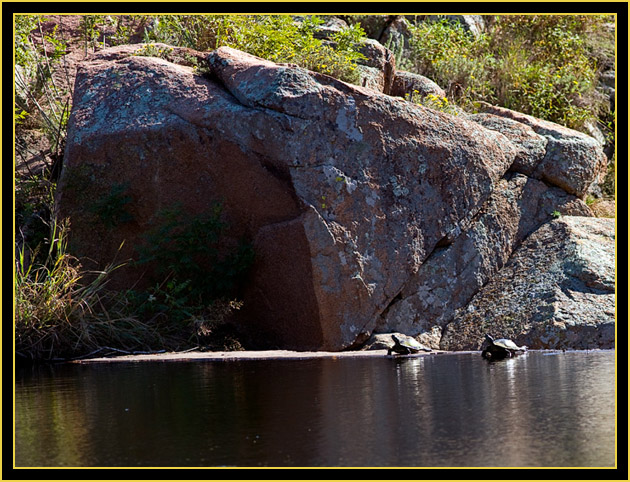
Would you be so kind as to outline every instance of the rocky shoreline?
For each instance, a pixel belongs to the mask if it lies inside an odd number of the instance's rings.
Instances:
[[[87,364],[100,363],[179,362],[201,361],[199,362],[236,361],[295,360],[293,361],[320,359],[330,359],[334,360],[349,359],[368,359],[381,358],[400,359],[449,355],[474,354],[480,355],[481,351],[451,351],[439,350],[428,353],[424,352],[407,355],[387,355],[387,350],[381,349],[377,350],[363,350],[338,352],[318,351],[265,350],[257,351],[219,352],[190,351],[186,352],[174,352],[154,354],[126,355],[111,357],[98,357],[72,361],[71,363]],[[535,352],[542,352],[550,354],[578,351],[585,352],[585,350],[529,350]],[[596,348],[587,352],[600,351],[610,351]]]
[[[191,297],[186,288],[232,282],[237,267],[248,275],[234,292],[235,304],[197,303],[206,310],[187,318],[194,333],[199,347],[216,350],[253,350],[280,347],[302,353],[363,353],[379,338],[399,331],[440,353],[479,349],[484,333],[499,334],[534,349],[607,349],[615,347],[616,220],[599,218],[593,201],[605,178],[612,151],[601,133],[585,133],[486,102],[477,102],[473,114],[447,102],[448,86],[407,70],[394,46],[409,48],[408,22],[437,20],[372,15],[360,20],[371,38],[361,40],[360,82],[356,85],[291,63],[273,62],[230,47],[204,51],[160,43],[126,43],[82,55],[77,43],[66,54],[73,95],[63,158],[58,160],[53,217],[69,221],[68,249],[85,270],[106,270],[117,260],[123,260],[107,277],[112,292],[134,294],[119,305],[135,306],[154,322],[164,316],[157,304],[184,309]],[[448,16],[476,36],[490,19],[474,16]],[[343,19],[328,18],[316,35],[329,43],[331,34],[349,27]],[[205,250],[216,233],[199,232],[199,226],[210,226],[205,215],[220,213],[211,221],[223,228],[221,241]],[[81,30],[78,16],[57,19],[75,43]],[[244,245],[252,254],[212,272],[214,261],[229,258]],[[160,260],[174,260],[188,260],[165,278]],[[162,345],[146,342],[142,348],[176,350],[192,347],[185,344]],[[222,346],[218,315],[229,329]],[[84,354],[101,345],[120,346],[106,340],[83,350]],[[420,103],[413,97],[437,99],[438,103]]]

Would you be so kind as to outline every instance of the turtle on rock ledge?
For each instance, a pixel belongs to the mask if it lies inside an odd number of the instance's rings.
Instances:
[[[404,355],[416,353],[422,351],[430,352],[433,350],[425,346],[420,343],[412,337],[400,334],[391,334],[393,342],[394,340],[394,345],[389,348],[387,353],[389,357],[393,352],[397,354]]]
[[[482,356],[489,361],[502,360],[500,359],[510,358],[527,351],[527,346],[519,346],[511,340],[505,338],[495,339],[490,335],[486,333],[485,337],[487,345],[482,352]]]

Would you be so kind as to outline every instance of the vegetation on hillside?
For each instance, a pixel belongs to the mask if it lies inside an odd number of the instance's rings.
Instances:
[[[145,31],[144,42],[158,42],[205,51],[212,50],[224,46],[231,47],[279,63],[293,63],[310,70],[330,75],[348,82],[358,81],[357,60],[365,58],[358,50],[361,40],[365,38],[365,33],[358,24],[335,33],[329,43],[314,37],[315,30],[324,22],[318,16],[305,17],[296,23],[291,16],[283,15],[257,16],[253,15],[214,15],[205,17],[192,15],[169,15],[152,18],[151,28]]]
[[[358,23],[338,32],[324,42],[315,35],[323,20],[315,16],[303,17],[297,22],[290,16],[216,15],[82,16],[78,30],[80,38],[68,38],[68,33],[50,24],[43,16],[21,15],[15,16],[15,146],[16,158],[15,203],[16,240],[15,303],[16,351],[25,358],[46,360],[107,353],[157,349],[182,349],[201,345],[236,349],[241,345],[223,325],[229,314],[241,306],[232,289],[251,263],[253,254],[246,244],[218,259],[216,252],[183,253],[184,246],[216,245],[224,228],[218,209],[184,227],[166,212],[164,222],[156,232],[167,244],[147,243],[155,249],[139,249],[137,262],[156,262],[165,267],[150,290],[115,292],[107,288],[108,275],[122,264],[113,262],[98,273],[89,273],[67,252],[68,220],[54,220],[52,205],[65,142],[74,79],[70,76],[66,56],[73,48],[87,53],[111,45],[160,42],[204,51],[227,45],[276,62],[288,62],[350,82],[358,82],[357,62],[364,58],[358,50],[365,33]],[[475,37],[456,24],[444,21],[412,25],[409,50],[398,55],[399,68],[417,72],[433,79],[447,91],[447,98],[422,99],[430,107],[454,112],[475,110],[476,101],[482,100],[582,130],[595,121],[607,136],[614,135],[614,114],[596,88],[597,75],[614,52],[614,42],[601,27],[608,19],[601,16],[497,16],[485,33]],[[195,259],[200,255],[214,262],[213,283],[207,283],[207,272],[199,273]],[[614,162],[602,191],[609,196],[614,196]],[[115,219],[121,214],[108,212],[109,204],[98,213]]]
[[[475,36],[466,31],[460,24],[446,21],[419,24],[411,28],[410,53],[407,66],[435,81],[447,91],[452,100],[468,110],[474,110],[475,102],[481,100],[558,123],[574,129],[582,129],[587,121],[597,120],[608,108],[608,101],[596,89],[598,61],[592,54],[588,39],[607,19],[602,16],[498,16],[486,32]]]

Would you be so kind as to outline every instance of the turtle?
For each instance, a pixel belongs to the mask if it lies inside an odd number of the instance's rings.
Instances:
[[[505,338],[495,339],[486,333],[485,338],[488,344],[482,352],[483,357],[489,360],[497,360],[512,357],[516,354],[527,351],[527,346],[519,346],[511,340]]]
[[[409,336],[397,334],[393,334],[391,335],[393,342],[394,340],[394,345],[388,349],[388,356],[394,352],[398,354],[409,354],[416,353],[420,351],[425,351],[429,352],[433,350],[421,344],[416,340]]]

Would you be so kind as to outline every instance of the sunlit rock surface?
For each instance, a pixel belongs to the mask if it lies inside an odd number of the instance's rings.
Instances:
[[[237,321],[258,347],[338,350],[361,345],[373,331],[402,331],[433,347],[440,346],[443,327],[505,265],[515,247],[552,218],[552,213],[589,216],[589,208],[577,198],[599,173],[601,149],[571,130],[537,123],[535,119],[493,110],[494,116],[452,116],[288,64],[277,64],[225,47],[207,54],[155,44],[164,58],[133,55],[146,46],[130,45],[103,50],[82,64],[77,76],[63,169],[57,196],[58,214],[71,219],[71,248],[88,266],[101,267],[115,259],[135,258],[135,249],[162,209],[179,205],[184,217],[206,212],[217,201],[223,205],[229,243],[245,237],[253,244],[257,258],[241,294],[245,303]],[[141,286],[146,273],[130,264],[116,272],[113,287]],[[104,199],[120,203],[126,215],[107,220],[94,214],[93,202]],[[193,58],[207,68],[203,75],[191,67]]]

